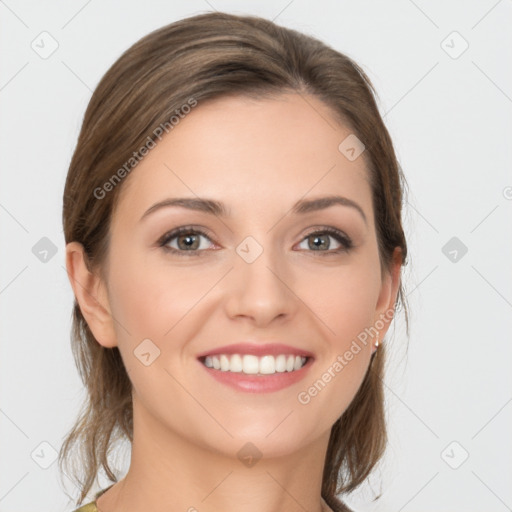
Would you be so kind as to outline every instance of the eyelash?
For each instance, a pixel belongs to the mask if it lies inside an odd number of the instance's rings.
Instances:
[[[158,245],[168,252],[181,256],[203,256],[204,250],[194,250],[186,251],[168,247],[167,244],[173,239],[183,234],[191,234],[204,236],[211,241],[211,237],[205,232],[200,229],[197,229],[191,226],[185,226],[173,230],[163,235],[158,241]],[[348,252],[353,248],[353,241],[342,232],[334,228],[328,227],[323,227],[310,232],[305,235],[301,242],[313,235],[324,234],[330,235],[338,241],[341,245],[339,249],[324,251],[315,251],[311,250],[305,252],[317,252],[322,256],[326,256]]]

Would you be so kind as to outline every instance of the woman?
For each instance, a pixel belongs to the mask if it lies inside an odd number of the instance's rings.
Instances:
[[[62,447],[59,460],[82,467],[74,474],[83,503],[101,467],[114,484],[96,494],[96,501],[79,508],[80,512],[187,511],[347,511],[338,496],[354,489],[364,481],[383,454],[386,441],[382,385],[385,337],[397,305],[403,304],[401,273],[408,252],[400,218],[404,181],[388,133],[379,114],[369,79],[351,59],[314,39],[261,18],[214,13],[186,18],[147,35],[122,55],[101,80],[90,101],[65,184],[63,216],[68,276],[74,292],[73,351],[89,396],[82,413]],[[126,476],[118,482],[106,457],[117,439],[131,442],[131,462]]]

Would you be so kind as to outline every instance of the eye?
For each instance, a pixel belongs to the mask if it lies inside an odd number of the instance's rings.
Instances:
[[[204,250],[209,248],[212,244],[208,235],[204,232],[202,230],[189,227],[180,227],[166,234],[158,241],[158,245],[162,247],[167,251],[180,255],[200,255]],[[201,238],[208,240],[210,244],[206,243],[202,243]],[[183,254],[188,252],[190,254]]]
[[[200,229],[194,228],[189,226],[185,226],[173,230],[163,235],[157,244],[167,251],[180,256],[200,256],[204,253],[206,249],[211,248],[213,244],[209,235]],[[298,247],[310,252],[317,252],[326,255],[338,254],[344,252],[348,252],[353,246],[351,239],[342,232],[334,228],[327,227],[312,232],[305,237]],[[332,248],[331,238],[335,240],[336,247]],[[202,239],[206,239],[209,243],[202,243]],[[306,248],[302,244],[307,244]]]
[[[312,232],[305,237],[300,245],[307,244],[307,247],[300,247],[307,250],[309,249],[313,252],[326,253],[321,255],[332,254],[337,254],[343,252],[348,252],[353,246],[351,239],[342,232],[334,228],[321,228],[323,229]],[[337,247],[331,248],[331,243],[330,239],[334,239],[337,244]]]

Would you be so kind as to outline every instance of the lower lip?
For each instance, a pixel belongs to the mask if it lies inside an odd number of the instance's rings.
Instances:
[[[241,372],[233,372],[217,370],[207,367],[201,361],[197,361],[214,379],[239,391],[253,393],[265,393],[274,392],[290,386],[298,382],[304,378],[313,362],[313,358],[308,358],[307,362],[301,369],[290,372],[281,372],[262,376],[252,375],[248,375]]]

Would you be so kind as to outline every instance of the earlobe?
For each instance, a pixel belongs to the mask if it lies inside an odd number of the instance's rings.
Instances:
[[[107,293],[105,284],[99,275],[93,272],[87,267],[86,260],[87,256],[82,245],[77,242],[71,242],[66,245],[66,267],[69,280],[83,316],[97,341],[103,346],[107,348],[111,348],[117,346],[117,342],[113,325],[113,320],[110,312]]]

